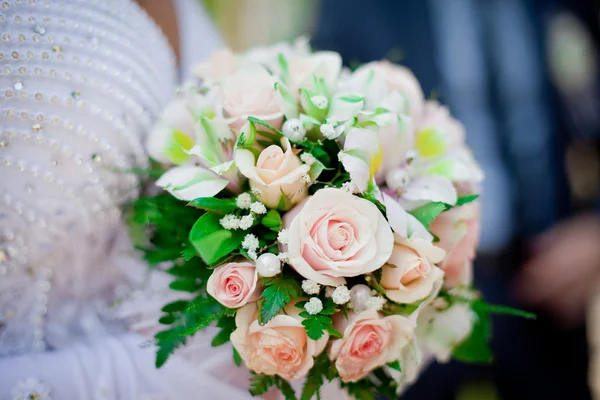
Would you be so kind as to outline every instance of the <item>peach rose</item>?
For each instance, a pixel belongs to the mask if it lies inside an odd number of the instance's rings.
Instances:
[[[408,239],[395,235],[396,241],[390,258],[382,269],[381,286],[386,289],[386,296],[393,301],[399,303],[412,303],[425,298],[432,292],[436,282],[443,278],[443,271],[434,265],[443,259],[445,252],[428,241],[420,238]]]
[[[274,79],[263,67],[253,64],[248,64],[240,69],[234,74],[223,80],[222,87],[222,96],[223,108],[227,115],[233,119],[231,127],[235,129],[240,129],[246,122],[248,116],[255,117],[264,121],[279,129],[281,127],[283,119],[283,114],[279,106],[274,85]]]
[[[403,350],[412,340],[414,333],[414,327],[408,318],[398,315],[383,317],[376,311],[371,310],[358,313],[350,313],[347,320],[341,317],[336,318],[336,329],[343,333],[343,338],[333,341],[329,353],[329,358],[333,361],[343,382],[355,382],[361,379],[377,368],[400,358]]]
[[[258,321],[257,308],[256,303],[251,303],[238,310],[236,317],[236,330],[232,333],[230,338],[233,345],[244,361],[247,367],[256,372],[268,375],[278,375],[284,379],[291,380],[304,377],[314,364],[314,357],[318,356],[324,349],[328,340],[328,335],[324,334],[318,341],[308,338],[299,313],[302,311],[296,307],[294,303],[289,303],[282,314],[276,316],[266,324],[261,326]]]
[[[479,242],[480,227],[479,216],[479,202],[472,202],[443,213],[438,216],[431,225],[431,232],[439,237],[440,241],[436,244],[447,252],[445,259],[439,265],[445,273],[445,287],[450,288],[460,285],[467,285],[471,283],[472,279],[472,263],[475,257],[475,252]]]
[[[231,262],[215,268],[207,283],[207,289],[208,293],[224,306],[230,308],[237,308],[243,306],[249,302],[257,301],[260,297],[261,292],[261,288],[258,283],[258,277],[255,265],[249,262]]]
[[[304,199],[307,195],[307,183],[304,179],[311,167],[303,164],[294,151],[288,139],[284,137],[281,141],[281,146],[271,145],[261,152],[257,160],[252,152],[246,149],[237,149],[235,153],[235,162],[241,174],[250,179],[250,185],[257,193],[257,198],[268,207],[277,208],[283,194],[287,209]]]
[[[325,285],[337,286],[345,283],[344,277],[353,277],[371,272],[381,267],[390,257],[393,247],[394,238],[390,227],[385,218],[374,204],[340,189],[328,188],[319,190],[303,204],[286,214],[284,219],[289,231],[288,254],[290,265],[303,277]]]

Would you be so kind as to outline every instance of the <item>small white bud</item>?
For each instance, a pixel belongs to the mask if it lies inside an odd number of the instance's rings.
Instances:
[[[280,252],[277,256],[282,263],[288,263],[289,261],[289,256],[287,252]]]
[[[311,177],[307,174],[306,174],[301,177],[302,181],[309,184],[313,182],[312,181]]]
[[[289,139],[293,142],[299,142],[303,140],[306,134],[306,131],[301,121],[298,119],[292,118],[294,119],[288,119],[283,125],[282,129],[282,133]]]
[[[316,315],[317,314],[323,310],[323,306],[322,302],[319,298],[315,297],[313,297],[305,304],[305,308],[308,313],[312,315]]]
[[[278,242],[284,245],[287,245],[289,241],[289,233],[287,229],[282,229],[278,234],[278,239],[277,237]]]
[[[246,193],[242,193],[237,197],[236,202],[237,207],[241,208],[242,209],[246,209],[250,208],[252,201],[250,194]]]
[[[328,104],[328,101],[326,97],[321,95],[317,95],[310,98],[311,102],[318,108],[323,110],[327,108]]]
[[[253,225],[254,221],[254,217],[250,214],[240,218],[239,224],[239,228],[243,230],[247,230],[248,229]]]
[[[229,230],[238,229],[239,227],[239,218],[232,214],[228,214],[221,218],[219,222],[224,229]]]
[[[315,157],[311,154],[307,152],[303,152],[300,156],[301,161],[302,161],[309,166],[313,164],[317,161]]]
[[[260,202],[256,201],[258,202],[253,202],[250,207],[250,209],[253,213],[260,214],[264,214],[268,211],[267,210],[264,204]]]
[[[366,305],[367,310],[371,310],[380,311],[383,307],[386,302],[387,301],[383,298],[379,296],[375,296],[371,297],[367,300]]]
[[[336,287],[332,295],[332,300],[337,304],[341,305],[346,303],[351,300],[350,291],[346,286],[339,286],[337,287]]]
[[[333,125],[329,124],[322,124],[320,127],[320,131],[326,139],[334,139],[338,137],[337,133]]]
[[[321,287],[317,282],[310,280],[303,280],[302,283],[302,288],[305,293],[311,295],[315,295],[319,294]]]
[[[249,251],[255,251],[258,249],[259,245],[259,241],[257,237],[253,234],[247,234],[242,242],[242,248],[243,248]]]

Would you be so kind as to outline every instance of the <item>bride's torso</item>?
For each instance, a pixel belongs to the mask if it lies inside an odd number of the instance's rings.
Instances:
[[[148,166],[143,146],[145,136],[158,113],[171,96],[176,79],[175,61],[172,50],[158,27],[132,0],[5,0],[0,2],[0,182],[0,355],[19,354],[51,348],[60,348],[79,340],[124,329],[120,320],[112,316],[111,307],[132,289],[125,270],[113,260],[128,248],[121,243],[123,236],[121,205],[136,195],[137,181],[134,175],[120,172]]]

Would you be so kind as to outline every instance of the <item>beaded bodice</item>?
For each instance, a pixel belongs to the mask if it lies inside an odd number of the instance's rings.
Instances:
[[[122,172],[135,168],[144,168],[147,162],[142,144],[155,116],[170,98],[176,75],[174,56],[161,31],[132,0],[0,0],[0,356],[61,347],[80,337],[98,334],[107,329],[119,329],[119,322],[109,320],[106,310],[120,295],[124,272],[112,266],[111,257],[125,247],[119,246],[122,228],[120,205],[136,194],[136,176]]]

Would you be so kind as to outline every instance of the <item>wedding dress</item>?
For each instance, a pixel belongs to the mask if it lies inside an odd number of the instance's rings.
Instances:
[[[231,348],[210,348],[210,332],[195,337],[192,344],[177,354],[160,370],[154,369],[154,349],[150,337],[159,327],[154,323],[167,299],[167,278],[158,272],[149,274],[128,241],[121,206],[138,194],[136,177],[119,171],[148,166],[143,143],[158,113],[171,98],[178,77],[174,55],[161,31],[137,4],[130,0],[0,0],[0,399],[63,400],[107,399],[249,399],[245,370],[236,368],[231,359]],[[183,72],[222,44],[196,0],[180,0],[176,3],[181,31]]]

